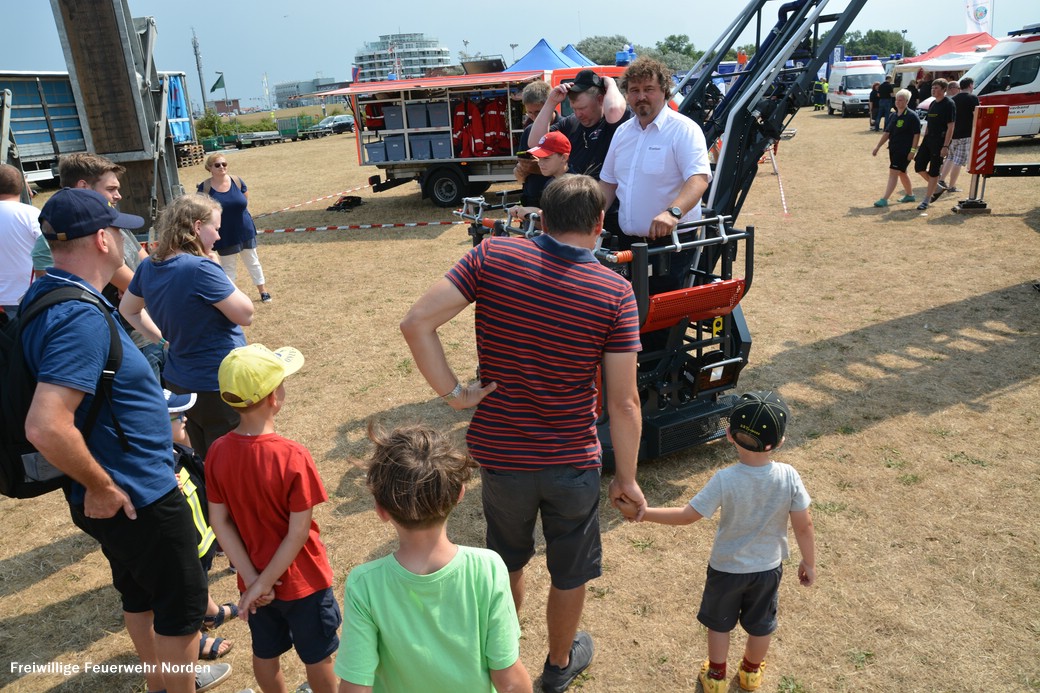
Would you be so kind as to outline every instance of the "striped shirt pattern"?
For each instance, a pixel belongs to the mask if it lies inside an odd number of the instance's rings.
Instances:
[[[533,471],[552,465],[569,464],[581,469],[599,467],[601,451],[595,428],[597,370],[604,352],[635,352],[640,350],[638,313],[630,284],[617,274],[601,266],[590,250],[562,244],[545,234],[532,239],[490,237],[471,250],[446,276],[470,302],[476,302],[475,329],[482,383],[497,382],[497,389],[486,397],[477,408],[466,435],[471,456],[484,467]]]

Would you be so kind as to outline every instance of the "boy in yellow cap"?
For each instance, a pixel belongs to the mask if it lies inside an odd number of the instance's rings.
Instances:
[[[241,598],[238,605],[240,616],[248,621],[252,638],[254,675],[263,691],[287,691],[278,658],[293,646],[306,668],[308,684],[315,693],[334,693],[337,683],[331,659],[340,642],[336,633],[342,617],[332,591],[332,571],[311,509],[328,498],[312,457],[304,446],[276,434],[274,420],[285,401],[284,378],[298,371],[304,362],[301,352],[288,346],[272,351],[257,343],[232,350],[223,360],[217,372],[221,398],[240,413],[239,427],[212,443],[205,467],[211,524],[224,551],[237,570]]]

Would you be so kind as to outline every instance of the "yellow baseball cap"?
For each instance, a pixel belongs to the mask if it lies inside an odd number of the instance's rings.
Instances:
[[[240,408],[248,407],[261,401],[275,390],[286,377],[298,371],[304,365],[304,357],[300,351],[291,347],[282,347],[274,352],[259,343],[233,349],[221,362],[218,373],[218,381],[222,400],[233,407]]]

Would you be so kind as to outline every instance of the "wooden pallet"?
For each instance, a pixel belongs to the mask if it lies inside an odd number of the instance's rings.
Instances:
[[[204,162],[206,155],[202,145],[195,143],[187,143],[175,145],[175,149],[177,164],[178,168],[182,168],[197,165]]]

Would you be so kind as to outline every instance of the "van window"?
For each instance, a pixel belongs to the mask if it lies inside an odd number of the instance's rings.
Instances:
[[[973,78],[975,85],[980,85],[1007,60],[1007,56],[995,56],[991,57],[984,57],[963,76]],[[980,93],[980,95],[990,92],[992,84],[988,84]]]
[[[980,95],[1002,91],[1006,88],[1013,88],[1031,84],[1035,81],[1040,70],[1040,53],[1014,58],[997,73],[991,81],[983,90]]]
[[[844,79],[846,90],[857,89],[871,89],[874,82],[884,82],[884,75],[880,73],[876,74],[848,74]]]

